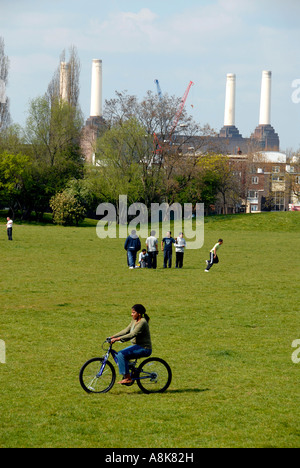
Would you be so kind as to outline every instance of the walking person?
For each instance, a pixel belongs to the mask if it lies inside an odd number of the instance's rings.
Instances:
[[[13,225],[13,222],[8,216],[7,219],[7,225],[6,223],[7,230],[8,240],[10,241],[14,240],[12,238]]]
[[[146,244],[148,256],[148,268],[151,268],[156,269],[157,267],[158,244],[158,240],[156,237],[156,233],[155,231],[151,231],[149,236],[146,241]]]
[[[164,237],[161,243],[161,248],[164,253],[164,259],[163,268],[167,268],[167,264],[170,269],[172,266],[172,257],[173,251],[172,246],[173,242],[175,245],[175,239],[171,237],[171,231],[168,231],[165,238]]]
[[[183,266],[184,251],[186,246],[186,242],[184,238],[184,234],[181,232],[177,238],[174,240],[176,240],[175,244],[176,258],[176,268],[182,268]]]
[[[210,268],[215,264],[219,263],[219,258],[218,260],[217,252],[222,244],[223,244],[223,239],[219,239],[218,241],[210,251],[210,260],[206,260],[207,268],[206,266],[205,272],[209,272]]]
[[[127,252],[127,261],[129,268],[130,269],[134,269],[136,265],[136,261],[137,253],[141,248],[141,243],[139,238],[137,235],[135,230],[132,230],[131,234],[128,236],[125,242],[124,248]]]

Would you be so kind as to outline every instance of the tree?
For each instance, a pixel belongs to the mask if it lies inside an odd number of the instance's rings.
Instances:
[[[165,94],[162,99],[150,91],[140,103],[135,96],[129,95],[125,92],[116,92],[116,97],[105,102],[104,115],[109,128],[120,126],[134,118],[140,126],[141,130],[139,137],[142,141],[138,144],[142,151],[139,161],[142,171],[142,180],[143,188],[142,201],[148,206],[153,202],[165,201],[172,202],[176,197],[180,188],[178,184],[178,176],[183,181],[190,183],[197,164],[198,155],[207,150],[209,143],[209,136],[215,133],[207,126],[202,127],[194,122],[184,108],[181,114],[176,131],[170,136],[174,121],[181,99]]]
[[[296,202],[300,202],[300,150],[297,151],[292,153],[289,158],[289,170],[286,175],[286,184],[290,191],[292,196],[291,201],[294,199]]]
[[[21,126],[17,124],[12,124],[7,127],[2,129],[0,133],[0,152],[8,151],[8,152],[13,154],[29,152],[25,145],[24,138],[23,130]]]
[[[81,65],[78,55],[77,49],[73,44],[69,49],[68,73],[68,103],[74,108],[79,108],[80,79],[80,75]],[[56,102],[60,97],[60,78],[61,62],[66,62],[66,50],[64,49],[61,54],[59,64],[48,86],[48,89],[46,95],[50,102]]]
[[[34,99],[30,102],[29,113],[27,120],[25,132],[27,143],[31,145],[36,158],[43,161],[52,167],[63,162],[61,161],[75,161],[79,162],[81,159],[81,155],[79,151],[79,144],[80,134],[83,123],[82,113],[67,103],[57,100],[50,103],[45,96]]]
[[[198,173],[197,177],[199,189],[201,196],[201,200],[205,203],[206,207],[216,203],[219,199],[224,214],[227,214],[228,206],[229,202],[234,205],[239,202],[241,193],[240,180],[235,170],[235,166],[229,160],[229,158],[223,155],[211,153],[200,158],[198,162]]]
[[[50,206],[53,211],[53,221],[55,224],[66,225],[72,225],[75,223],[78,227],[79,222],[83,221],[86,215],[86,211],[84,207],[80,201],[69,189],[65,189],[65,190],[55,195],[50,201]]]
[[[141,162],[144,156],[147,143],[145,140],[145,131],[136,119],[132,118],[122,123],[116,125],[106,132],[98,141],[96,153],[96,163],[99,169],[99,177],[101,181],[101,189],[107,200],[113,203],[118,207],[119,195],[127,195],[130,204],[135,202],[142,197],[142,177]]]
[[[12,154],[6,151],[0,154],[0,196],[1,202],[7,204],[14,213],[14,206],[23,187],[23,175],[26,169],[30,166],[30,162],[28,156],[21,153],[16,154]]]
[[[235,171],[234,164],[229,161],[227,157],[221,155],[217,156],[216,163],[216,171],[218,175],[218,188],[219,194],[221,201],[223,214],[228,214],[228,205],[230,204],[235,207],[239,202],[241,198],[241,191],[240,180]]]
[[[10,123],[9,100],[6,94],[6,88],[8,81],[9,64],[9,60],[5,53],[5,47],[4,40],[0,35],[0,131],[8,126]]]
[[[27,187],[25,187],[27,195],[26,200],[29,204],[28,208],[32,209],[42,217],[44,212],[48,209],[50,198],[65,187],[68,181],[73,178],[81,178],[83,173],[83,160],[79,146],[80,134],[83,122],[81,111],[75,108],[69,104],[58,100],[50,102],[46,95],[32,100],[30,104],[29,113],[26,124],[25,133],[25,138],[26,142],[31,149],[32,167],[30,173],[27,178]]]

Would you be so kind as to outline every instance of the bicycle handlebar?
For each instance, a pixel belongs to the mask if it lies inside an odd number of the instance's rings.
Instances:
[[[102,347],[103,350],[107,351],[105,347],[104,346],[105,344],[109,344],[110,346],[111,347],[112,347],[111,338],[105,338],[107,339],[103,342]]]

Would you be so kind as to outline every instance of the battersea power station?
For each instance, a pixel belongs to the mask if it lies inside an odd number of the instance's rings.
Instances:
[[[237,204],[234,200],[226,206],[226,213],[245,212],[260,212],[266,210],[284,211],[291,209],[300,210],[300,200],[295,196],[290,188],[292,177],[298,178],[296,183],[300,183],[300,169],[297,162],[289,159],[285,153],[280,152],[280,144],[279,137],[271,124],[271,93],[272,75],[271,71],[262,71],[259,117],[258,125],[247,139],[241,135],[235,121],[236,89],[236,75],[232,73],[226,75],[224,125],[216,135],[207,137],[188,137],[188,145],[182,145],[181,155],[198,157],[209,150],[227,156],[234,171],[238,175],[242,198]],[[92,63],[91,96],[90,116],[87,120],[83,129],[81,145],[86,161],[91,164],[95,164],[95,145],[98,138],[105,130],[106,124],[103,117],[102,100],[102,61],[96,58]],[[68,80],[64,79],[65,68],[63,63],[61,69],[61,96],[65,96],[64,83]],[[223,213],[225,208],[217,205],[211,209],[216,213]],[[180,134],[176,136],[176,140],[181,138]],[[202,138],[201,150],[199,143]]]
[[[275,131],[271,124],[271,93],[272,71],[263,71],[262,75],[259,120],[258,124],[249,138],[242,137],[236,125],[235,118],[236,90],[236,75],[232,73],[226,75],[226,82],[224,124],[216,137],[209,139],[209,145],[215,148],[220,152],[227,154],[238,154],[256,151],[272,151],[278,152],[280,145],[279,136]],[[94,144],[105,124],[103,117],[102,94],[102,60],[96,59],[92,62],[91,96],[90,115],[86,122],[83,134],[82,146],[87,162],[93,162],[94,156]],[[64,72],[64,68],[62,63],[62,75]],[[61,95],[65,94],[62,88]],[[190,147],[194,144],[190,141]],[[65,81],[61,79],[61,84]]]
[[[279,138],[271,124],[271,85],[272,75],[271,71],[262,71],[261,93],[260,108],[259,123],[250,138],[243,138],[235,124],[235,105],[236,83],[236,78],[235,74],[228,74],[226,84],[224,125],[219,134],[219,138],[223,141],[223,146],[227,148],[227,152],[235,154],[237,151],[248,152],[249,148],[255,148],[264,151],[279,151]]]

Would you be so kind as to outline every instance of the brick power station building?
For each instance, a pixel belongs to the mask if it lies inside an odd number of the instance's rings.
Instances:
[[[280,144],[279,137],[271,124],[271,85],[272,75],[271,71],[262,71],[259,123],[249,138],[244,138],[240,133],[235,123],[236,75],[231,73],[227,74],[225,100],[224,124],[217,136],[208,138],[207,147],[212,147],[217,152],[227,156],[239,178],[245,195],[243,201],[238,205],[228,206],[227,212],[245,211],[253,213],[271,209],[280,211],[287,210],[292,206],[300,209],[300,202],[294,194],[291,188],[292,184],[300,183],[300,169],[295,162],[289,160],[286,154],[280,152]],[[102,111],[102,60],[95,59],[92,64],[91,107],[90,115],[83,130],[81,146],[87,162],[91,164],[95,164],[95,144],[97,139],[105,129],[105,124]],[[198,147],[197,142],[191,139],[185,152],[191,153],[193,149]],[[199,155],[195,149],[195,157]]]

